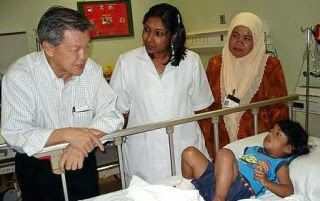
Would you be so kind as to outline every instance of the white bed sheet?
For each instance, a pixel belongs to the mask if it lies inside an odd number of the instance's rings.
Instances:
[[[84,200],[85,201],[133,201],[127,198],[126,199],[127,192],[128,194],[128,189],[124,189],[122,190],[117,191],[110,193],[109,193],[92,198]],[[164,180],[158,181],[153,184],[157,185],[173,186],[175,185],[181,180],[182,176],[180,175],[175,175],[177,176],[173,176]]]
[[[248,200],[253,201],[267,201],[271,200],[278,201],[320,201],[320,138],[311,137],[310,143],[313,147],[311,153],[305,156],[299,157],[293,161],[290,165],[290,176],[292,180],[295,190],[295,194],[285,198],[281,198],[272,193],[268,191],[262,196],[257,199],[253,198],[249,199],[243,199],[242,201]],[[234,151],[236,157],[240,157],[243,153],[243,151],[246,146],[261,145],[264,137],[266,133],[237,141],[230,144],[225,147]],[[126,189],[98,196],[93,198],[87,199],[84,201],[131,201],[133,200],[126,197],[128,193],[128,189]],[[153,184],[159,185],[174,186],[180,181],[181,177],[180,174],[161,181],[156,182]],[[148,200],[139,199],[139,201],[150,201]]]
[[[134,201],[134,200],[127,197],[128,191],[128,189],[125,189],[121,190],[106,194],[98,196],[93,198],[87,199],[84,201]],[[254,200],[259,201],[266,201],[270,200],[279,201],[287,200],[294,201],[303,201],[304,199],[300,196],[295,195],[288,197],[284,199],[278,197],[270,192],[268,193],[267,191],[267,193],[258,199],[250,198],[252,199],[245,199],[241,201],[243,201],[247,200],[254,201]],[[154,183],[157,185],[160,184],[160,185],[173,186],[177,184],[181,179],[181,175],[177,175],[179,176],[174,176],[162,181]],[[147,199],[146,199],[142,199],[139,201],[151,201]],[[196,200],[197,199],[193,200],[196,201]]]

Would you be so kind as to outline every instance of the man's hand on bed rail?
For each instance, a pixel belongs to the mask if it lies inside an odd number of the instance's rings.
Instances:
[[[105,135],[106,133],[103,132],[99,130],[92,128],[88,129],[92,132],[91,133],[95,135],[98,139]]]
[[[101,151],[104,151],[104,147],[100,140],[99,139],[104,133],[100,131],[95,129],[81,128],[62,128],[64,129],[60,129],[54,130],[60,133],[59,134],[63,136],[64,141],[69,143],[75,148],[82,152],[82,153],[86,158],[90,152],[96,147],[94,146],[98,146]]]
[[[66,170],[75,170],[83,168],[83,162],[85,157],[88,157],[88,154],[94,150],[95,146],[98,146],[101,151],[104,151],[104,147],[99,138],[106,134],[105,133],[96,129],[90,128],[92,129],[82,128],[65,128],[62,130],[63,136],[64,134],[65,141],[71,143],[63,150],[63,154],[61,157],[59,164],[59,168],[62,173]]]
[[[74,170],[81,169],[83,166],[83,162],[85,157],[82,152],[75,148],[71,145],[70,144],[63,150],[63,154],[61,157],[59,164],[59,168],[61,172],[64,172],[66,170]]]

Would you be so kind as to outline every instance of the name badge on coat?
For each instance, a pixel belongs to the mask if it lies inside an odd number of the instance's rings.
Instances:
[[[230,94],[228,94],[225,98],[223,104],[224,107],[228,107],[228,108],[232,107],[239,106],[240,102],[240,101],[241,100],[236,97]]]

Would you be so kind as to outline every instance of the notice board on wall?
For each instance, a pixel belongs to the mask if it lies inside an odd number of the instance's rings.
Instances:
[[[94,39],[102,38],[121,37],[134,36],[132,17],[131,5],[130,0],[113,0],[111,1],[97,1],[77,2],[77,5],[79,12],[83,13],[87,18],[94,25],[94,29],[90,33],[91,38]]]
[[[4,74],[7,68],[14,62],[21,57],[27,54],[28,52],[27,41],[27,37],[26,32],[19,32],[1,33],[0,31],[0,73]]]

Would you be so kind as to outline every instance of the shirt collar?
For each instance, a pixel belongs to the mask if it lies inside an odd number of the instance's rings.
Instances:
[[[53,70],[48,62],[48,61],[45,55],[44,50],[42,50],[41,53],[40,58],[41,56],[42,64],[44,64],[44,67],[42,67],[40,66],[41,69],[43,69],[44,76],[45,74],[49,79],[50,80],[55,83],[56,82],[62,82],[60,81],[61,79],[63,83],[63,81],[62,78],[57,77]],[[78,81],[80,76],[72,76],[70,80],[68,82],[74,81]]]

